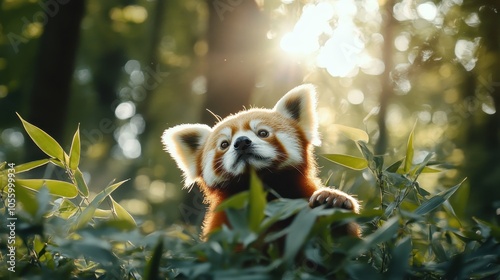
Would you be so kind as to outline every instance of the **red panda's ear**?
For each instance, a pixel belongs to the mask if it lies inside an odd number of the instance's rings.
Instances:
[[[200,124],[182,124],[166,130],[165,131],[162,136],[162,142],[165,146],[165,150],[171,155],[176,162],[179,168],[183,171],[185,179],[185,186],[187,187],[191,185],[199,174],[197,174],[198,165],[197,160],[199,152],[203,149],[203,146],[212,130],[209,126]]]
[[[308,140],[314,145],[319,145],[321,142],[319,138],[316,106],[317,100],[315,87],[310,84],[304,84],[291,90],[282,97],[277,103],[274,108],[275,111],[280,113],[286,117],[295,120],[304,131]]]

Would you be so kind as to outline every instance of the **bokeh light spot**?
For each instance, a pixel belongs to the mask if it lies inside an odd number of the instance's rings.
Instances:
[[[426,2],[417,6],[417,12],[420,17],[426,20],[431,21],[432,21],[436,18],[437,14],[437,10],[436,5],[432,2]]]
[[[135,105],[133,102],[128,101],[126,102],[121,103],[116,107],[115,112],[115,114],[117,118],[122,120],[130,118],[134,115],[136,110]]]
[[[354,105],[356,105],[361,104],[364,100],[364,95],[362,91],[356,89],[348,91],[348,95],[347,98],[350,103]]]

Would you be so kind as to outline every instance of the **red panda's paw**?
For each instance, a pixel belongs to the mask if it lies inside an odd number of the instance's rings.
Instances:
[[[309,204],[311,208],[317,207],[321,205],[327,205],[327,207],[343,208],[344,209],[351,210],[356,213],[359,213],[359,204],[357,200],[351,196],[339,190],[324,187],[314,192],[312,196],[310,197]]]

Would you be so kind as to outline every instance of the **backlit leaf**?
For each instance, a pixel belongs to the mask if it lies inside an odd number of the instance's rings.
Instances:
[[[16,179],[16,183],[24,187],[34,190],[40,190],[41,187],[45,185],[49,191],[50,194],[52,195],[70,198],[75,198],[78,194],[77,187],[70,183],[62,181],[45,179]]]
[[[74,173],[76,184],[82,196],[87,197],[88,197],[89,193],[88,187],[84,179],[82,172],[77,168],[75,172]]]
[[[337,129],[344,135],[348,138],[356,142],[359,141],[369,142],[369,137],[367,133],[363,130],[351,127],[338,124],[334,124],[334,127]]]
[[[26,121],[18,114],[17,114],[21,121],[26,131],[30,137],[39,148],[46,154],[51,157],[59,159],[60,161],[64,161],[64,152],[61,146],[52,137],[42,130]]]
[[[404,168],[403,166],[404,173],[408,173],[409,172],[411,168],[414,155],[414,144],[413,146],[414,138],[414,132],[416,124],[416,121],[412,129],[408,138],[407,145],[406,155],[404,163]]]
[[[326,155],[321,155],[328,160],[348,168],[355,170],[362,170],[368,167],[368,163],[366,159],[347,155],[339,154],[324,154]]]
[[[20,173],[28,171],[38,167],[42,166],[46,164],[51,161],[48,159],[41,159],[43,160],[38,160],[22,164],[18,165],[15,166],[15,171],[16,173]]]
[[[251,175],[250,183],[249,200],[249,225],[251,230],[255,232],[258,230],[264,217],[264,212],[266,205],[266,195],[262,183],[253,169],[252,168]]]
[[[128,180],[126,180],[113,184],[107,187],[96,196],[88,206],[84,209],[71,228],[71,230],[75,230],[83,227],[92,219],[97,208],[108,195],[109,195],[120,186]]]
[[[118,203],[110,196],[109,197],[111,201],[117,221],[118,220],[125,222],[123,225],[125,228],[122,229],[132,229],[136,227],[136,223],[134,219],[130,214],[128,211],[127,211]]]
[[[71,170],[75,171],[78,167],[80,159],[80,136],[79,129],[78,127],[73,137],[69,158],[69,166]]]

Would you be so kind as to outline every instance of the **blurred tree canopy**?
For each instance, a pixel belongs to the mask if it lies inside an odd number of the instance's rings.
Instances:
[[[34,146],[23,133],[16,112],[49,133],[62,143],[70,143],[72,133],[79,124],[82,138],[82,166],[91,189],[105,185],[114,178],[132,178],[120,191],[121,203],[133,214],[144,219],[143,228],[146,232],[176,221],[197,221],[203,211],[200,197],[194,193],[184,204],[180,172],[162,150],[159,139],[163,130],[175,124],[201,122],[212,124],[217,120],[206,109],[222,117],[252,105],[269,107],[290,88],[304,82],[314,83],[320,92],[319,109],[323,146],[318,152],[350,153],[356,148],[343,139],[331,124],[336,123],[361,128],[369,134],[377,153],[396,157],[401,155],[408,134],[416,122],[415,141],[421,149],[434,152],[436,161],[448,162],[450,169],[424,178],[423,189],[434,189],[458,178],[469,177],[453,201],[459,216],[498,220],[500,208],[500,116],[498,112],[500,104],[500,1],[426,0],[327,0],[323,1],[273,0],[196,0],[174,1],[113,0],[106,1],[84,0],[5,0],[0,5],[0,161],[15,162],[38,159]],[[373,193],[369,183],[375,179],[367,173],[361,178],[348,170],[321,162],[325,176],[333,169],[332,183],[342,185],[369,204]],[[61,176],[50,169],[39,171],[48,176]],[[417,151],[415,158],[420,161],[426,155]]]

